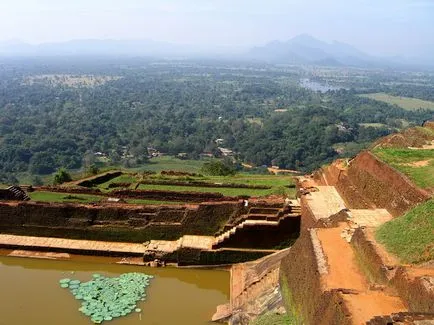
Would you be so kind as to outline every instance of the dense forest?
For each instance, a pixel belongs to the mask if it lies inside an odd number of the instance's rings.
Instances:
[[[360,88],[349,81],[339,90],[320,92],[301,87],[299,79],[308,77],[320,81],[324,80],[301,68],[258,65],[237,62],[185,61],[154,61],[143,59],[77,58],[50,59],[7,59],[0,62],[0,182],[13,183],[20,172],[38,175],[50,174],[61,167],[68,169],[80,169],[91,163],[97,153],[106,157],[107,164],[137,166],[147,160],[149,147],[170,155],[186,153],[189,158],[198,159],[202,153],[218,153],[217,146],[231,149],[239,161],[257,165],[276,165],[285,168],[309,171],[339,156],[351,156],[377,138],[399,128],[420,123],[432,117],[433,112],[428,110],[407,111],[401,108],[358,96],[368,90],[408,93],[428,99],[433,93],[425,94],[426,87],[413,86],[400,91],[398,86],[390,87],[379,81],[377,72],[369,79],[369,72],[363,72],[368,77]]]

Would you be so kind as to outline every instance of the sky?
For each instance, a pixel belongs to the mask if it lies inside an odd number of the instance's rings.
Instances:
[[[348,43],[370,54],[389,56],[394,55],[431,57],[434,52],[434,0],[175,0],[0,0],[0,40],[20,40],[31,43],[59,42],[75,39],[145,39],[209,47],[217,45],[233,48],[246,48],[256,45],[261,45],[274,40],[287,40],[299,34],[306,33],[325,41],[337,40]]]

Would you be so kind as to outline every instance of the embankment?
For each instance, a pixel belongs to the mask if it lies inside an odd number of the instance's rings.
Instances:
[[[429,199],[432,196],[427,192],[417,187],[404,175],[380,160],[369,151],[364,151],[354,159],[350,161],[348,166],[343,167],[343,162],[339,161],[319,171],[315,175],[315,180],[324,185],[335,186],[349,208],[385,208],[394,216],[399,216],[411,209],[416,205]]]

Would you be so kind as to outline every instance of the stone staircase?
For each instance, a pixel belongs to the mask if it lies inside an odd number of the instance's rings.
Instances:
[[[234,228],[239,225],[245,221],[249,220],[266,221],[279,221],[284,215],[286,213],[297,215],[301,215],[301,208],[297,200],[291,200],[288,205],[283,206],[278,208],[277,207],[261,206],[256,206],[250,207],[248,213],[241,216],[236,221],[226,225],[223,229],[216,233],[215,236],[218,237],[226,233],[230,230]]]
[[[18,186],[11,186],[6,189],[11,193],[11,198],[12,196],[13,200],[20,201],[29,201],[30,199],[30,198],[25,191]]]
[[[292,204],[285,206],[281,208],[264,208],[252,207],[249,211],[249,213],[245,215],[229,228],[224,231],[217,234],[217,235],[211,248],[216,249],[221,244],[225,241],[231,238],[237,231],[246,227],[261,226],[265,226],[278,227],[281,222],[282,221],[287,218],[296,217],[300,216],[301,209],[297,202],[293,200]]]

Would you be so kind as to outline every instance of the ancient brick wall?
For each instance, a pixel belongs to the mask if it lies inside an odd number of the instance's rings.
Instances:
[[[416,205],[429,199],[430,194],[414,185],[407,177],[380,160],[368,151],[364,151],[351,161],[349,167],[345,170],[341,170],[332,164],[332,165],[323,170],[322,175],[326,181],[321,182],[334,185],[342,197],[345,201],[349,208],[370,208],[374,207],[387,209],[394,216],[401,215],[412,208]]]
[[[335,324],[348,325],[352,324],[351,316],[342,298],[342,293],[338,290],[324,291],[322,284],[322,273],[327,271],[326,270],[320,255],[309,230],[303,230],[301,236],[291,248],[288,255],[282,259],[280,269],[280,285],[286,311],[291,314],[302,323],[308,325],[316,325],[321,324],[326,325]]]
[[[13,234],[84,239],[140,242],[152,239],[177,239],[185,234],[206,235],[212,235],[221,228],[240,207],[238,203],[217,203],[201,204],[194,208],[188,208],[180,206],[145,206],[128,206],[124,207],[108,205],[97,206],[74,204],[54,204],[28,202],[24,203],[0,203],[0,232]]]

